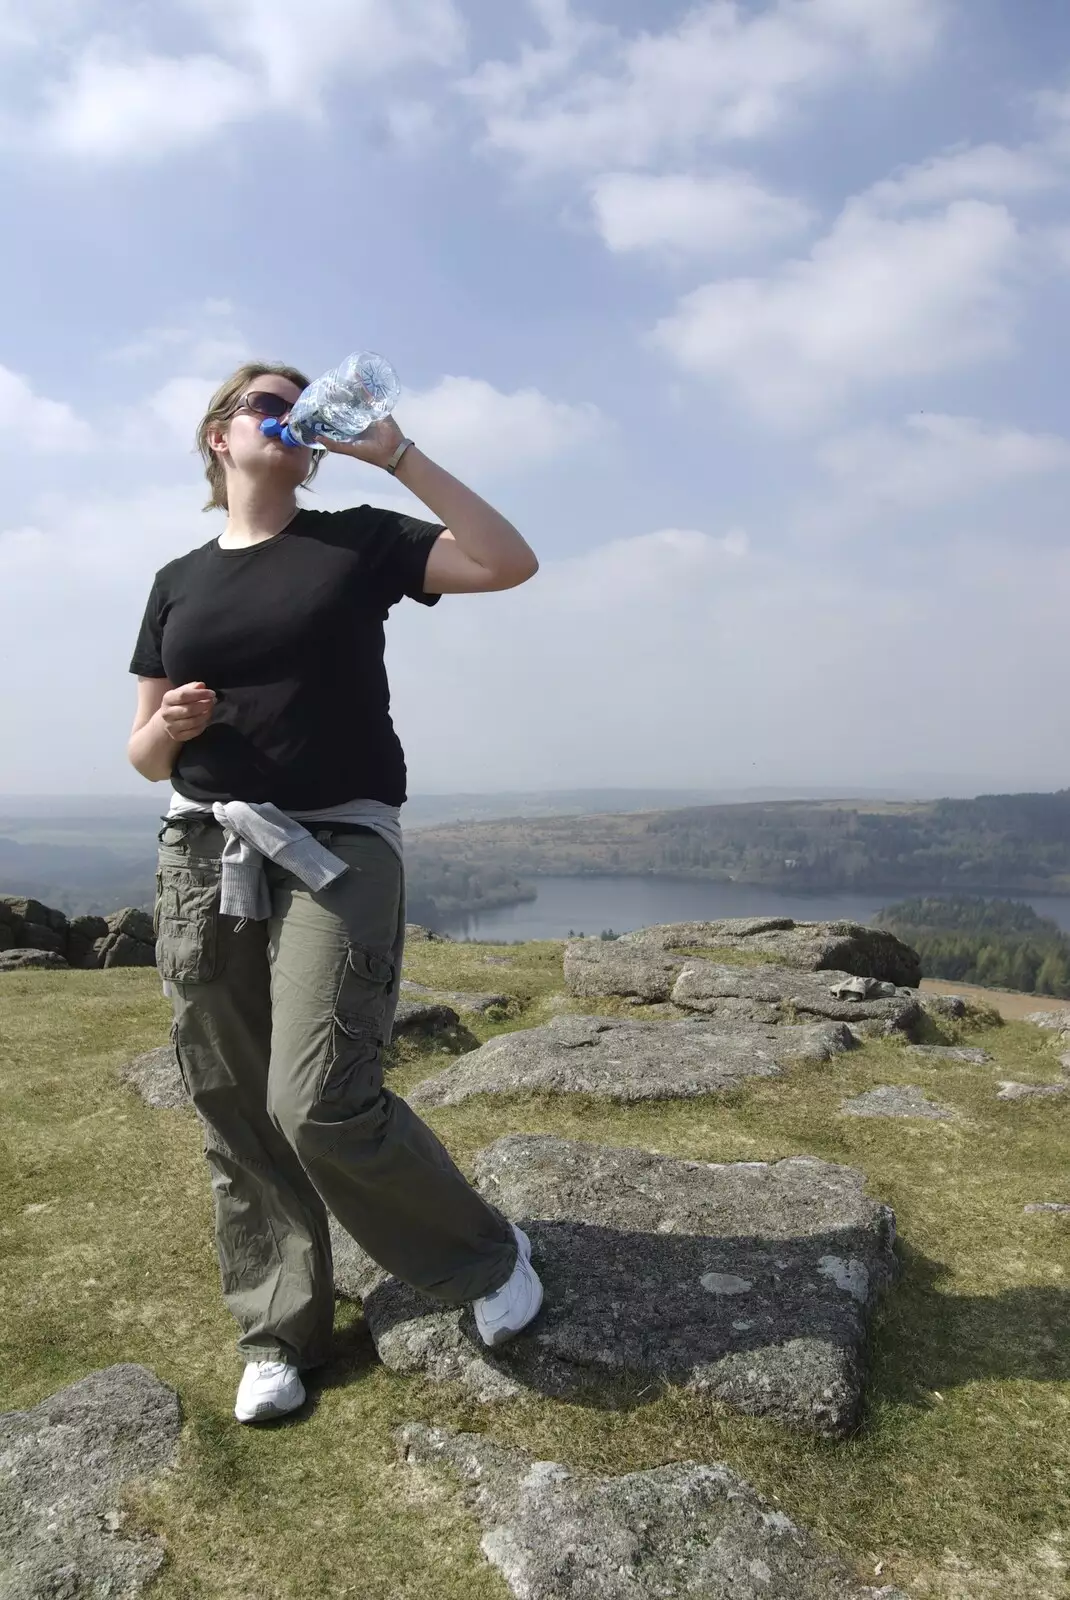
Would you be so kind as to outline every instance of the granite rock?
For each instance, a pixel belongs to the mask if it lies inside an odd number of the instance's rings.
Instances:
[[[923,1016],[915,992],[898,992],[893,985],[857,979],[846,973],[801,971],[776,966],[736,967],[694,959],[681,970],[670,993],[676,1007],[709,1015],[775,1023],[801,1016],[810,1016],[851,1024],[864,1033],[913,1033]],[[874,993],[861,994],[849,986],[872,982]]]
[[[542,1026],[501,1035],[412,1089],[407,1097],[414,1106],[455,1105],[478,1094],[505,1095],[531,1093],[582,1094],[622,1101],[689,1099],[736,1088],[751,1078],[777,1077],[793,1062],[824,1062],[856,1043],[844,1024],[825,1023],[794,1027],[693,1019],[663,1023],[563,1015]]]
[[[441,991],[404,978],[401,984],[401,995],[412,1000],[452,1007],[459,1013],[473,1013],[479,1015],[496,1014],[505,1016],[516,1006],[510,996],[499,993],[480,993],[464,991]]]
[[[865,977],[913,988],[920,982],[920,958],[892,934],[853,923],[796,923],[791,919],[766,918],[683,923],[642,929],[616,940],[574,939],[565,946],[565,977],[570,994],[581,997],[625,996],[648,1002],[668,1001],[679,974],[706,950],[712,953],[738,952],[743,962],[757,957],[762,962],[799,971],[828,971],[841,979],[848,976]]]
[[[889,1208],[866,1196],[861,1172],[808,1158],[724,1165],[682,1161],[635,1149],[577,1143],[548,1136],[518,1135],[500,1139],[477,1157],[475,1179],[480,1192],[527,1231],[547,1295],[542,1313],[522,1335],[493,1353],[481,1346],[469,1307],[445,1307],[391,1278],[354,1246],[335,1287],[363,1299],[365,1316],[380,1356],[394,1371],[462,1382],[482,1400],[533,1391],[555,1396],[599,1395],[599,1403],[626,1403],[626,1397],[671,1383],[706,1393],[732,1407],[830,1436],[843,1436],[857,1425],[862,1404],[868,1322],[879,1293],[894,1277],[894,1217]]]
[[[1070,1033],[1070,1010],[1055,1010],[1053,1011],[1038,1011],[1027,1014],[1024,1020],[1044,1029],[1054,1031],[1061,1034]]]
[[[1000,1080],[997,1099],[1004,1101],[1014,1101],[1032,1099],[1044,1099],[1058,1097],[1070,1092],[1070,1082],[1050,1084],[1028,1084],[1012,1081]]]
[[[177,1394],[143,1366],[122,1364],[95,1372],[26,1411],[0,1414],[0,1594],[9,1600],[77,1600],[106,1596],[128,1600],[142,1593],[164,1565],[164,1546],[158,1539],[124,1535],[120,1491],[129,1480],[156,1477],[174,1464],[182,1418]]]
[[[480,1550],[518,1600],[746,1600],[903,1600],[894,1589],[859,1586],[842,1561],[722,1463],[677,1462],[616,1477],[600,1477],[534,1458],[483,1437],[412,1423],[395,1432],[400,1458],[412,1471],[444,1471],[459,1481],[483,1532]]]
[[[119,1069],[120,1079],[139,1094],[146,1103],[157,1109],[177,1109],[190,1103],[173,1045],[168,1044],[143,1053]]]
[[[937,1064],[941,1062],[958,1062],[978,1065],[990,1063],[993,1059],[990,1053],[980,1048],[960,1046],[928,1045],[912,1045],[907,1047],[909,1054],[926,1059]]]
[[[844,1114],[861,1117],[915,1118],[933,1120],[950,1120],[956,1115],[952,1110],[928,1099],[919,1087],[911,1085],[881,1085],[842,1103],[841,1109]]]
[[[0,951],[0,972],[21,970],[31,968],[67,969],[69,964],[62,956],[53,951],[28,948],[12,948]]]

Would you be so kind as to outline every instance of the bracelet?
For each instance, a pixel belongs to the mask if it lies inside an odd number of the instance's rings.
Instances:
[[[399,464],[406,451],[415,443],[411,438],[405,438],[401,442],[386,465],[387,472],[391,475],[395,475]]]

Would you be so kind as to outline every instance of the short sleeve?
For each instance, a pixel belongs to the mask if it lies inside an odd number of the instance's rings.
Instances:
[[[428,558],[433,547],[445,529],[443,524],[430,522],[384,509],[379,512],[379,521],[375,531],[375,542],[380,547],[376,564],[384,583],[388,604],[394,604],[404,596],[429,606],[436,603],[442,596],[424,592],[424,582]]]
[[[140,677],[153,678],[163,678],[167,676],[162,660],[162,635],[163,629],[161,599],[158,578],[153,584],[145,610],[129,670]]]

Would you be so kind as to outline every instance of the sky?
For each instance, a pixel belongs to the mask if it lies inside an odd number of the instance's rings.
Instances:
[[[359,347],[386,354],[405,385],[397,419],[425,450],[509,515],[541,557],[539,576],[516,592],[397,607],[387,629],[394,712],[415,793],[602,786],[916,786],[919,793],[1066,788],[1070,745],[1067,350],[1070,263],[1070,12],[1060,0],[523,0],[319,0],[313,8],[228,0],[0,0],[0,151],[6,215],[0,263],[0,443],[6,492],[0,512],[0,793],[128,794],[146,787],[124,757],[136,689],[128,664],[154,571],[222,529],[209,514],[191,437],[210,392],[241,359],[285,360],[316,374]],[[329,509],[363,502],[421,510],[387,475],[343,457],[326,463],[309,503]]]

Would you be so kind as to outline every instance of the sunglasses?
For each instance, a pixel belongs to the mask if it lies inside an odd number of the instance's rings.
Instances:
[[[252,390],[240,396],[234,412],[246,410],[265,418],[280,419],[291,411],[294,403],[272,392]]]

